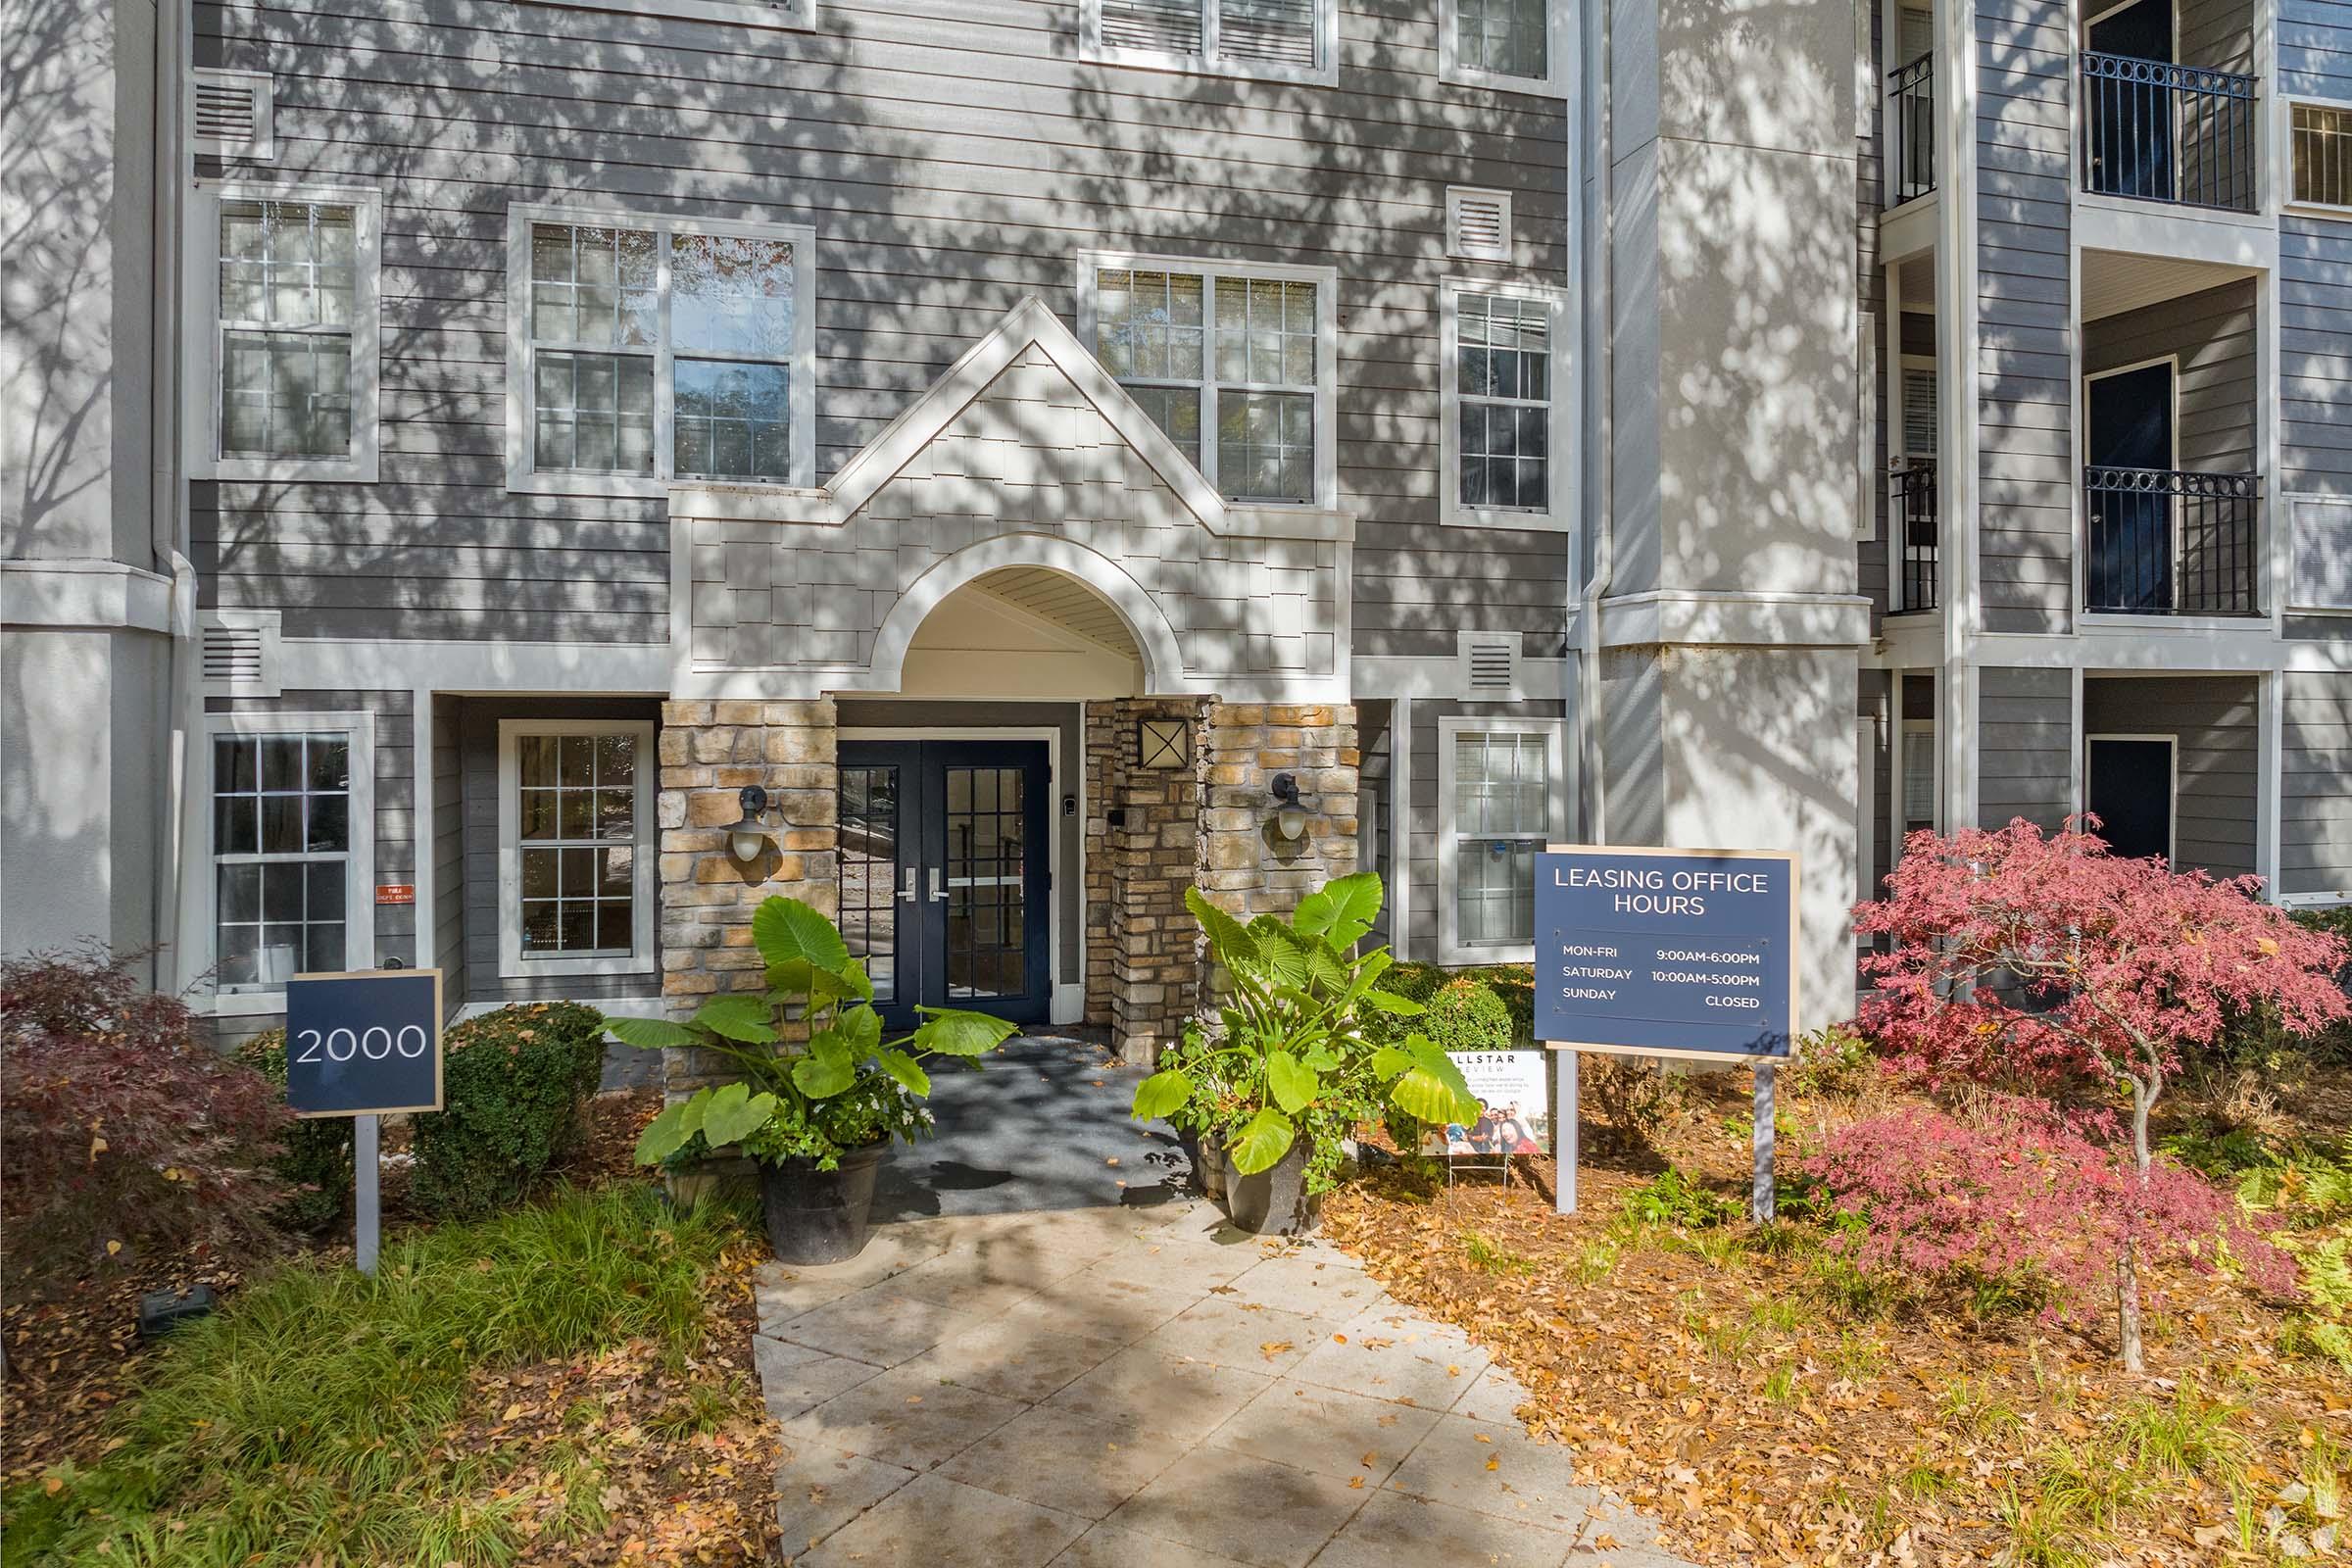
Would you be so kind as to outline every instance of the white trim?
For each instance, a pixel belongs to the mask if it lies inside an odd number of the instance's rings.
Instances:
[[[194,919],[182,919],[178,974],[185,986],[212,974],[218,964],[219,886],[215,841],[217,782],[214,771],[215,738],[224,735],[342,734],[348,739],[345,969],[360,970],[375,966],[374,897],[374,854],[378,834],[374,799],[374,713],[368,711],[256,711],[203,714],[200,736],[203,758],[197,774],[202,786],[189,792],[188,809],[194,820],[191,838],[197,874],[184,879],[184,896]],[[210,988],[186,999],[196,1011],[218,1016],[264,1016],[284,1011],[283,990],[220,992],[216,978]]]
[[[1855,719],[1856,761],[1857,883],[1855,903],[1873,900],[1879,896],[1875,868],[1879,807],[1877,799],[1875,766],[1880,731],[1880,716],[1873,714],[1858,714]],[[1874,941],[1869,935],[1857,933],[1856,948],[1869,952]]]
[[[1716,590],[1652,590],[1605,598],[1604,647],[1638,647],[1664,644],[1756,647],[1761,646],[1866,647],[1871,644],[1869,597],[1856,594]]]
[[[910,741],[1007,740],[1044,742],[1048,748],[1049,785],[1048,877],[1050,1022],[1060,1025],[1084,1021],[1090,922],[1081,918],[1078,932],[1077,982],[1060,981],[1061,897],[1064,892],[1059,803],[1062,783],[1061,731],[1057,725],[979,725],[932,726],[858,726],[839,729],[838,741]],[[1086,791],[1086,771],[1082,758],[1075,769],[1073,793],[1078,801],[1077,903],[1082,912],[1088,908],[1085,881],[1087,865],[1086,849],[1089,804]],[[1081,741],[1085,730],[1085,703],[1059,705],[1078,708]]]
[[[111,560],[92,558],[52,558],[0,561],[0,625],[22,627],[132,629],[160,633],[172,630],[172,578]]]
[[[2277,903],[2281,859],[2281,823],[2283,807],[2281,678],[2277,672],[2265,672],[2257,677],[2257,786],[2255,873],[2262,878],[2265,890]]]
[[[1398,961],[1409,960],[1411,937],[1413,838],[1411,802],[1412,717],[1413,694],[1400,692],[1392,702],[1390,732],[1390,843],[1393,873],[1389,901],[1390,949]]]
[[[2308,593],[2295,565],[2301,550],[2306,512],[2332,511],[2344,514],[2344,520],[2336,531],[2337,538],[2352,547],[2352,498],[2310,492],[2293,492],[2278,496],[2272,514],[2280,517],[2283,548],[2286,556],[2284,588],[2278,600],[2283,612],[2303,615],[2339,616],[2352,612],[2352,593],[2347,593],[2335,603],[2322,603],[2317,595]]]
[[[2090,495],[2084,476],[2088,467],[2109,466],[2090,463],[2088,447],[2092,385],[2100,381],[2161,366],[2169,367],[2168,451],[2165,471],[2178,470],[2180,436],[2180,367],[2179,351],[2168,352],[2095,372],[2080,368],[2073,417],[2073,437],[2082,460],[2074,465],[2071,473],[2076,520],[2076,547],[2072,550],[2073,614],[2078,632],[2104,625],[2144,620],[2147,616],[2125,612],[2093,611],[2088,608]],[[2175,595],[2179,593],[2182,533],[2177,507],[2167,511],[2167,535],[2173,558],[2169,575]],[[2080,368],[2088,356],[2082,322],[2073,331],[2073,358]],[[2226,624],[2210,624],[2215,617],[2194,617],[2208,622],[2202,629],[2228,629]],[[2079,250],[2073,259],[2078,280],[2081,273]],[[2180,624],[2180,617],[2167,616],[2169,623]],[[2146,0],[2129,0],[2130,4],[2150,3]]]
[[[1464,945],[1458,938],[1457,838],[1455,807],[1455,742],[1461,734],[1542,735],[1547,739],[1547,830],[1544,845],[1564,837],[1568,790],[1564,767],[1565,718],[1446,716],[1439,718],[1437,839],[1438,880],[1438,963],[1452,964],[1533,962],[1535,945]]]
[[[1446,193],[1446,254],[1454,259],[1510,264],[1513,260],[1515,244],[1514,203],[1510,191],[1483,187],[1447,186]],[[1463,236],[1462,210],[1473,200],[1481,197],[1496,208],[1498,239],[1493,244],[1472,243]]]
[[[1455,654],[1439,656],[1354,655],[1350,661],[1352,698],[1363,699],[1389,698],[1482,699],[1482,694],[1467,692],[1462,681],[1459,650]],[[1516,698],[1531,701],[1564,701],[1570,693],[1569,660],[1561,657],[1530,658],[1523,651],[1517,668]]]
[[[1562,388],[1577,371],[1573,355],[1560,352],[1573,325],[1567,291],[1543,285],[1449,281],[1441,286],[1441,470],[1439,476],[1442,524],[1571,532],[1577,527],[1573,452],[1563,448],[1563,428],[1573,414],[1562,406]],[[1547,508],[1542,512],[1467,507],[1460,502],[1460,440],[1458,416],[1463,397],[1459,371],[1459,316],[1461,295],[1471,293],[1541,303],[1548,309]]]
[[[2280,212],[2294,216],[2342,221],[2352,220],[2352,202],[2330,203],[2301,198],[2295,194],[2296,166],[2294,161],[2293,111],[2300,106],[2352,116],[2352,100],[2304,93],[2278,94],[2278,144],[2276,163],[2282,175],[2278,182],[2281,193]],[[2352,149],[2347,149],[2347,174],[2352,176]]]
[[[1337,268],[1239,262],[1225,259],[1085,250],[1076,254],[1077,340],[1097,365],[1098,280],[1102,270],[1162,271],[1200,277],[1202,285],[1203,354],[1199,472],[1224,504],[1275,513],[1336,508],[1338,500],[1337,427],[1338,404]],[[1312,394],[1314,416],[1314,494],[1306,503],[1224,499],[1217,471],[1218,402],[1216,294],[1219,281],[1308,281],[1316,287],[1316,377]],[[1134,413],[1155,431],[1159,428],[1138,407]],[[1167,444],[1181,462],[1181,450]]]
[[[190,153],[233,160],[266,163],[274,161],[274,82],[271,74],[204,67],[190,68],[186,88],[186,117],[184,134]],[[244,141],[197,133],[197,91],[205,86],[241,87],[251,94],[254,133]]]
[[[1460,61],[1459,29],[1459,0],[1443,0],[1438,21],[1440,78],[1445,83],[1561,98],[1572,97],[1575,81],[1570,6],[1539,0],[1545,12],[1545,74],[1539,77],[1500,73],[1465,65]]]
[[[277,678],[282,641],[282,612],[271,610],[230,610],[198,612],[197,652],[203,694],[210,697],[278,698],[284,684]],[[209,633],[216,629],[255,633],[261,669],[254,679],[218,678],[201,674],[202,665],[209,657]]]
[[[1217,48],[1220,24],[1218,0],[1201,0],[1201,54],[1195,56],[1173,52],[1105,45],[1102,39],[1102,0],[1080,0],[1079,58],[1093,64],[1192,74],[1329,86],[1338,85],[1338,0],[1315,0],[1315,67],[1303,69],[1263,62],[1234,62]]]
[[[342,184],[199,180],[186,203],[188,264],[184,276],[183,394],[186,412],[183,462],[189,478],[273,482],[318,480],[371,483],[378,479],[379,439],[381,192],[376,187]],[[354,214],[354,271],[349,337],[351,452],[344,458],[257,458],[221,456],[220,204],[224,200],[351,207]]]
[[[814,483],[816,232],[807,224],[760,222],[617,208],[593,208],[517,202],[508,208],[506,441],[507,488],[511,493],[572,496],[665,497],[678,480],[674,480],[674,349],[670,329],[670,260],[672,236],[679,234],[784,241],[792,246],[794,343],[790,361],[791,473],[781,484],[722,480],[729,487],[754,492],[791,491]],[[652,475],[535,470],[533,450],[534,342],[531,330],[532,226],[536,224],[628,228],[655,235],[659,322],[657,341],[641,355],[653,361],[654,463]]]
[[[2088,798],[2090,775],[2090,747],[2099,742],[2162,743],[2167,746],[2170,759],[2168,791],[2168,837],[2165,858],[2168,864],[2177,863],[2179,817],[2179,775],[2180,737],[2175,734],[2128,732],[2100,732],[2083,734],[2080,761],[2082,785],[2081,808],[2084,812],[2091,809]]]
[[[658,793],[655,724],[644,720],[533,718],[507,718],[498,720],[498,899],[499,975],[503,978],[632,974],[658,970],[660,955],[655,942],[659,894],[655,799]],[[637,750],[633,770],[632,941],[630,953],[563,957],[525,957],[521,946],[518,738],[528,735],[625,735],[634,738]]]
[[[818,18],[818,0],[527,0],[531,3],[612,11],[635,15],[661,16],[777,30],[814,30]]]

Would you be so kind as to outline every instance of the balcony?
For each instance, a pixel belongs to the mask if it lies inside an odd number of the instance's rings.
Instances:
[[[2260,615],[2258,560],[2260,480],[2253,474],[2098,466],[2083,469],[2087,538],[2085,566],[2087,611],[2112,614],[2247,616]]]
[[[1898,206],[1936,190],[1934,55],[1926,52],[1888,74],[1886,123],[1888,170],[1888,206]]]
[[[2080,57],[2082,97],[2082,187],[2086,192],[2180,206],[2244,213],[2256,212],[2256,76],[2116,54],[2084,52]]]
[[[1939,540],[1936,466],[1933,459],[1902,459],[1890,471],[1889,520],[1896,556],[1896,600],[1891,608],[1894,612],[1933,611],[1937,608],[1939,579],[1938,550]]]

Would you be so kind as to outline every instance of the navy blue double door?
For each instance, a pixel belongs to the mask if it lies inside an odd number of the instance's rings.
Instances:
[[[877,1007],[892,1030],[913,1026],[918,1005],[968,1007],[1021,1023],[1043,1022],[1050,1014],[1050,767],[1043,741],[845,741],[840,749],[841,930],[875,983]]]

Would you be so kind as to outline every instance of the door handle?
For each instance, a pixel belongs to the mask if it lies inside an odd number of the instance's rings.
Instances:
[[[909,866],[905,869],[904,884],[899,896],[904,902],[914,902],[917,897],[916,883],[917,879],[916,867]]]
[[[947,895],[943,885],[943,873],[940,867],[934,866],[929,869],[929,899],[934,902],[944,901]]]

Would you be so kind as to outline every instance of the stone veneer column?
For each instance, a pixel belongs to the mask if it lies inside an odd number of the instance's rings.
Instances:
[[[770,895],[794,896],[837,918],[839,906],[837,719],[832,700],[801,702],[695,701],[664,703],[660,740],[661,948],[664,1004],[673,1016],[685,1016],[713,992],[760,989],[764,968],[752,940],[752,913]],[[741,816],[739,790],[752,783],[762,786],[782,817],[759,860],[737,861],[728,848],[726,827]],[[673,1093],[724,1075],[697,1052],[667,1052],[664,1082]]]
[[[1307,892],[1357,868],[1359,754],[1354,706],[1210,703],[1205,719],[1205,786],[1200,878],[1210,899],[1238,916],[1290,912]],[[1283,841],[1273,828],[1272,779],[1284,770],[1295,774],[1308,818],[1305,830],[1297,841]]]
[[[1202,789],[1202,700],[1158,698],[1091,703],[1086,708],[1088,817],[1088,1022],[1109,1029],[1123,1057],[1148,1064],[1192,1015],[1197,1004],[1201,967],[1200,933],[1182,899],[1197,874]],[[1194,724],[1193,766],[1179,769],[1142,767],[1138,725],[1144,718],[1183,718]]]

